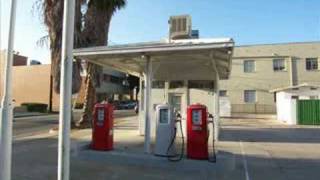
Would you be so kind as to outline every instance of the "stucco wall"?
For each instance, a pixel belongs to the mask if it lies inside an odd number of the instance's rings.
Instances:
[[[274,100],[274,94],[268,92],[271,90],[277,88],[291,86],[291,76],[293,71],[295,83],[299,84],[306,83],[320,85],[320,70],[310,71],[306,71],[306,58],[319,57],[319,67],[320,65],[320,42],[308,42],[304,43],[297,43],[279,44],[261,45],[243,46],[235,47],[232,63],[232,68],[229,80],[224,80],[220,81],[220,90],[226,90],[232,105],[232,112],[237,113],[276,113],[276,104]],[[286,71],[277,72],[273,71],[273,58],[284,58],[286,62]],[[244,103],[244,90],[256,90],[257,95],[257,99],[256,103]],[[243,68],[243,64],[244,60],[255,60],[255,72],[251,73],[244,73]],[[290,64],[293,59],[296,63],[296,70],[293,69]]]
[[[161,89],[152,89],[152,96],[151,101],[152,105],[151,107],[152,111],[151,118],[151,134],[154,139],[155,135],[156,124],[155,109],[156,104],[170,103],[170,95],[177,95],[181,96],[181,106],[182,126],[185,135],[186,131],[186,111],[188,105],[193,104],[199,103],[207,106],[209,114],[214,112],[214,94],[212,89],[193,89],[195,88],[187,89],[187,81],[185,81],[185,87],[181,88],[173,89],[168,89],[168,82],[166,82],[165,88]],[[144,113],[145,113],[144,108],[140,108],[139,117],[140,129],[140,134],[143,135],[145,130]],[[140,102],[144,100],[143,94],[143,90],[139,92],[138,98]],[[182,135],[179,128],[178,130],[178,136]]]
[[[13,74],[12,78],[13,86],[13,100],[15,100],[15,106],[20,106],[21,103],[32,102],[48,104],[49,106],[50,100],[50,73],[51,65],[38,65],[34,66],[13,66]],[[52,97],[52,102],[53,110],[59,110],[59,95],[53,92]],[[0,77],[1,87],[3,86],[3,73]],[[3,92],[2,94],[3,89],[1,88],[0,92],[0,96],[2,99]]]

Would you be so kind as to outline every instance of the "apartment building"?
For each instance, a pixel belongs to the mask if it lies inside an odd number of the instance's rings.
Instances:
[[[233,113],[276,113],[276,99],[274,94],[269,92],[272,89],[305,83],[312,85],[320,85],[320,42],[304,42],[302,43],[287,43],[275,44],[255,45],[241,46],[235,47],[232,62],[232,67],[231,74],[229,79],[220,81],[220,96],[227,96],[230,100]]]

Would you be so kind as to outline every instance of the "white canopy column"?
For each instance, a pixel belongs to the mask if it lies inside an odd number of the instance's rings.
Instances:
[[[151,153],[151,116],[152,118],[151,113],[151,104],[152,90],[151,92],[152,84],[153,73],[152,68],[152,63],[150,59],[150,56],[147,56],[143,55],[142,58],[146,65],[145,64],[144,79],[145,83],[144,84],[145,88],[144,89],[144,110],[145,130],[145,138],[144,149],[145,153]]]
[[[213,69],[215,74],[214,79],[215,77],[214,83],[215,81],[214,88],[214,110],[213,108],[214,115],[213,113],[214,119],[214,134],[211,134],[217,142],[219,138],[220,124],[220,102],[219,91],[220,91],[219,87],[219,83],[220,77],[218,68],[217,63],[216,63],[219,58],[215,52],[211,52],[211,55],[210,53]]]
[[[220,92],[219,87],[219,75],[217,71],[216,74],[215,85],[214,102],[214,126],[215,124],[214,133],[214,137],[217,142],[219,138],[220,124],[220,105],[219,101],[220,103],[219,90]]]

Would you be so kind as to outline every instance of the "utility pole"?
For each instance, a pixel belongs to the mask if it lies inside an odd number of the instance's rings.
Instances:
[[[12,150],[12,131],[13,113],[12,90],[12,74],[13,58],[14,36],[15,29],[16,13],[16,0],[11,0],[11,5],[10,22],[9,29],[8,44],[6,56],[4,76],[3,97],[1,104],[0,113],[0,126],[1,130],[0,137],[0,180],[11,180],[11,172]]]
[[[70,176],[70,138],[71,116],[71,109],[72,87],[72,77],[73,55],[74,29],[75,2],[75,0],[64,0],[63,30],[62,39],[61,69],[60,100],[59,128],[59,134],[58,157],[58,180],[69,180]]]

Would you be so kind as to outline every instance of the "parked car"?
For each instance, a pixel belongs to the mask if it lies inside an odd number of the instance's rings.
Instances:
[[[118,101],[113,103],[115,109],[119,110],[130,109],[134,109],[137,103],[136,101]]]
[[[137,102],[134,108],[136,114],[140,113],[139,112],[139,104]]]

